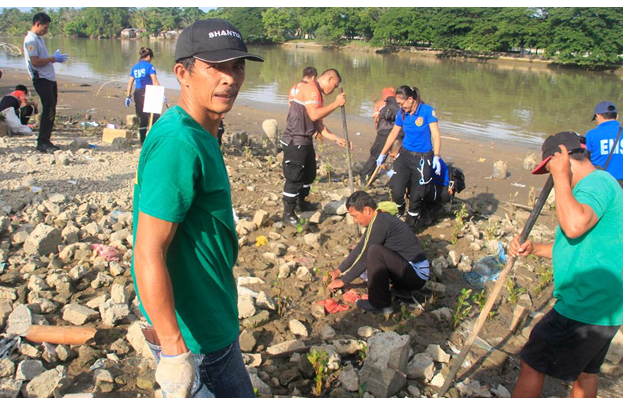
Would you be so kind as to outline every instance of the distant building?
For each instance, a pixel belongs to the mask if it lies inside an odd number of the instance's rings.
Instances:
[[[145,29],[131,28],[127,28],[122,30],[120,34],[121,38],[126,38],[130,39],[131,38],[135,38],[139,37],[140,33],[144,31],[145,31]]]

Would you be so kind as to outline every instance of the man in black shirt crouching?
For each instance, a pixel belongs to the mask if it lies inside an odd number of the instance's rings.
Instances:
[[[360,242],[338,268],[330,273],[332,280],[329,286],[332,290],[342,288],[367,270],[368,284],[368,299],[361,299],[356,301],[356,305],[363,310],[371,312],[389,314],[393,312],[389,282],[392,282],[393,289],[399,291],[414,291],[422,288],[429,277],[429,264],[420,242],[408,225],[389,213],[384,212],[365,191],[356,191],[347,199],[346,204],[349,213],[359,225],[367,227],[366,232]]]

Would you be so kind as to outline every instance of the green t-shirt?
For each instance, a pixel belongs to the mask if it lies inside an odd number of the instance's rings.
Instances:
[[[623,193],[618,183],[608,172],[597,170],[580,180],[573,190],[573,195],[579,203],[589,205],[600,220],[593,228],[577,239],[570,239],[564,235],[560,228],[557,228],[553,250],[554,286],[554,296],[557,300],[554,308],[559,314],[576,321],[594,325],[611,326],[621,325],[623,320]]]
[[[136,235],[139,211],[154,217],[179,224],[168,251],[166,261],[173,288],[177,319],[184,339],[189,349],[194,353],[209,353],[224,348],[237,339],[239,330],[236,285],[232,269],[237,259],[238,243],[233,217],[229,179],[217,139],[210,134],[181,108],[177,106],[167,110],[149,132],[140,156],[134,190],[133,215]],[[134,284],[140,301],[142,295]],[[142,313],[149,319],[141,304]],[[134,257],[132,272],[134,280]]]

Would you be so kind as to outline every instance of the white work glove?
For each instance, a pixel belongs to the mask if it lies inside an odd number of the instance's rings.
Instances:
[[[441,171],[441,168],[440,159],[438,156],[434,156],[433,159],[432,167],[436,175],[440,175]]]
[[[195,370],[193,357],[191,351],[183,354],[175,356],[167,356],[161,355],[160,360],[155,374],[155,378],[167,398],[185,398],[189,396],[195,377]]]
[[[387,155],[384,155],[380,154],[377,159],[376,161],[376,165],[379,166],[381,166],[385,161],[387,157]]]

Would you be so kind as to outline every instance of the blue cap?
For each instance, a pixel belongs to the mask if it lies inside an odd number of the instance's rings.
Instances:
[[[593,122],[596,118],[597,113],[598,114],[609,113],[617,113],[617,108],[612,102],[608,101],[603,101],[596,105],[595,109],[594,110],[594,114],[592,120]]]

